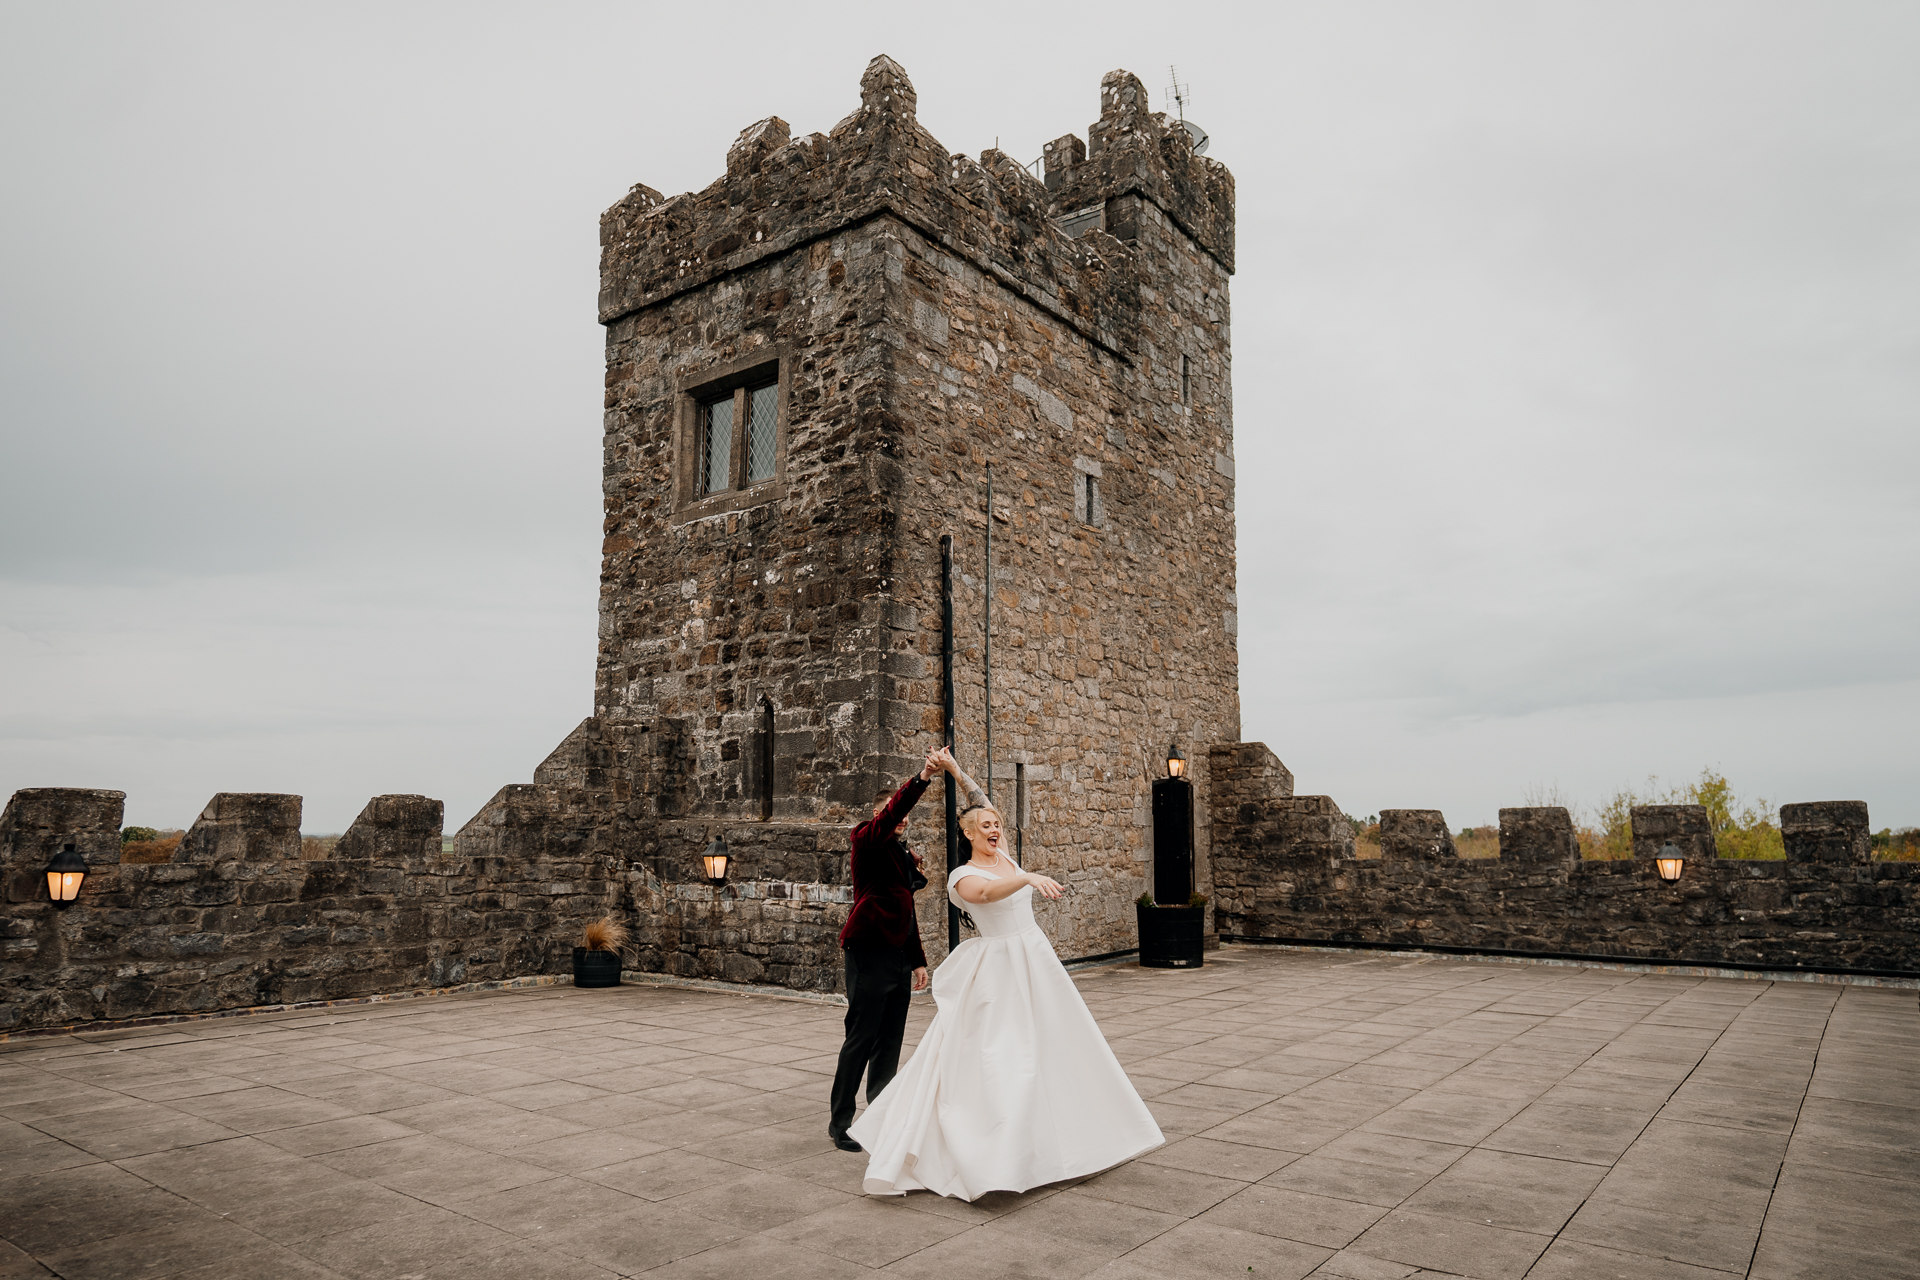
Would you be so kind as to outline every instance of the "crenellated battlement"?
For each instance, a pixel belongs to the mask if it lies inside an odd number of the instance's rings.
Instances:
[[[1051,217],[1060,218],[1088,217],[1095,207],[1104,210],[1103,230],[1127,240],[1139,217],[1136,201],[1150,203],[1229,272],[1235,268],[1235,189],[1232,174],[1222,163],[1194,154],[1192,134],[1164,114],[1147,112],[1147,92],[1138,78],[1125,71],[1112,71],[1103,78],[1101,92],[1102,118],[1089,128],[1089,144],[1069,134],[1046,145],[1044,156]]]
[[[1632,809],[1633,857],[1619,860],[1582,860],[1567,809],[1556,807],[1501,808],[1498,858],[1461,858],[1439,810],[1382,810],[1379,858],[1357,858],[1352,826],[1329,797],[1294,797],[1289,773],[1261,743],[1242,743],[1213,748],[1214,911],[1222,938],[1448,949],[1766,968],[1920,975],[1920,864],[1872,860],[1867,807],[1858,801],[1783,805],[1784,860],[1718,858],[1707,813],[1700,805],[1649,805]],[[1655,867],[1669,843],[1683,861],[1678,881],[1664,881]]]
[[[787,122],[773,116],[746,127],[726,154],[726,173],[705,189],[668,198],[641,184],[603,214],[600,319],[606,324],[877,217],[896,217],[1116,355],[1129,356],[1138,349],[1135,312],[1139,277],[1133,246],[1161,228],[1189,239],[1227,275],[1234,269],[1234,185],[1224,164],[1194,154],[1186,131],[1145,110],[1146,92],[1134,75],[1116,70],[1102,80],[1102,117],[1090,129],[1091,149],[1072,137],[1048,145],[1044,183],[997,149],[974,158],[950,153],[916,119],[917,96],[903,68],[885,55],[875,58],[861,79],[861,105],[827,132],[792,137]]]

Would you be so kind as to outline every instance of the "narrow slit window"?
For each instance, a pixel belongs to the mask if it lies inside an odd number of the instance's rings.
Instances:
[[[1183,404],[1191,404],[1192,398],[1191,362],[1188,356],[1182,355],[1180,369],[1180,397]]]
[[[1098,477],[1090,473],[1083,473],[1084,486],[1083,503],[1083,521],[1088,524],[1097,524],[1099,519],[1099,502]]]
[[[769,384],[747,391],[747,468],[746,483],[750,485],[774,478],[776,469],[777,447],[778,384]]]
[[[731,453],[734,419],[734,402],[731,396],[701,404],[699,411],[699,493],[703,495],[722,491],[731,487]]]
[[[769,698],[763,695],[760,701],[761,732],[760,737],[760,816],[762,821],[769,821],[773,815],[774,781],[775,723],[774,709]]]
[[[1015,763],[1015,797],[1013,818],[1015,833],[1015,847],[1016,859],[1024,867],[1024,830],[1027,824],[1027,788],[1026,767],[1025,763]]]

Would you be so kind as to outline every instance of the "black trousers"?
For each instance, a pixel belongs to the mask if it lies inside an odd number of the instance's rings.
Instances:
[[[854,1119],[857,1093],[863,1073],[866,1077],[868,1103],[878,1096],[896,1074],[911,994],[913,963],[897,951],[848,949],[844,951],[848,1008],[845,1018],[845,1039],[840,1052],[831,1095],[830,1133],[843,1134]]]

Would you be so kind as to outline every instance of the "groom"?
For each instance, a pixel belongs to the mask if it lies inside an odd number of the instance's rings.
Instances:
[[[896,1074],[911,993],[928,986],[927,962],[919,934],[912,893],[927,882],[918,872],[922,859],[905,845],[910,811],[943,766],[939,750],[930,753],[922,770],[876,807],[873,818],[852,829],[850,864],[854,903],[839,937],[845,956],[847,1011],[845,1033],[832,1089],[829,1135],[838,1149],[857,1153],[863,1147],[846,1133],[854,1118],[857,1090],[864,1073],[869,1104]]]

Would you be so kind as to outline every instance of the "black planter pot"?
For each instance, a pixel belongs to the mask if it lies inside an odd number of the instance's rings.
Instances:
[[[611,950],[591,950],[576,946],[573,950],[574,986],[584,988],[596,988],[620,985],[622,964],[619,953]]]
[[[1140,940],[1139,961],[1143,967],[1168,968],[1198,968],[1204,964],[1204,907],[1184,906],[1169,907],[1136,905]]]

